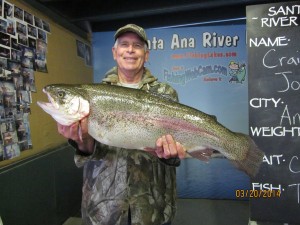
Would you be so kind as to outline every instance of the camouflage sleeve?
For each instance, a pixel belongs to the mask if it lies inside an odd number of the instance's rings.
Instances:
[[[179,102],[178,94],[177,94],[176,90],[169,85],[167,84],[165,84],[165,90],[164,94],[169,95],[174,101]]]
[[[179,102],[178,95],[175,89],[170,86],[170,85],[166,83],[161,83],[156,81],[151,84],[150,85],[150,92],[156,93],[164,97],[167,97],[174,101]]]
[[[100,160],[104,158],[108,150],[108,146],[106,147],[102,144],[96,141],[93,154],[88,154],[83,152],[79,150],[76,142],[70,139],[69,138],[68,142],[74,149],[75,151],[74,160],[77,167],[83,167],[85,163],[91,160]]]

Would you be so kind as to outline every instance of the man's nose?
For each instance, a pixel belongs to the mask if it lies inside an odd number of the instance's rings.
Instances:
[[[134,51],[134,47],[133,44],[129,44],[127,50],[129,52],[133,52]]]

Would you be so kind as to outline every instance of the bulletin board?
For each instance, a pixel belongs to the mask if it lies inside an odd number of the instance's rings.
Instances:
[[[0,71],[0,113],[1,117],[0,122],[0,167],[5,166],[38,154],[52,150],[56,147],[67,142],[64,138],[58,134],[56,124],[53,119],[39,108],[36,103],[38,101],[47,101],[45,94],[42,92],[42,88],[48,84],[55,83],[87,83],[92,82],[93,71],[91,65],[90,56],[88,62],[84,54],[85,49],[91,50],[88,34],[85,40],[60,25],[53,20],[31,6],[18,1],[8,1],[0,0]]]

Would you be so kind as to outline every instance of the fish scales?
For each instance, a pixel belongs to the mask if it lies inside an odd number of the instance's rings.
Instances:
[[[264,154],[256,146],[250,137],[244,134],[234,132],[228,129],[218,122],[215,117],[211,116],[191,107],[181,104],[145,91],[116,86],[101,84],[89,84],[85,85],[50,85],[44,88],[45,93],[52,98],[51,102],[61,102],[59,110],[67,112],[70,107],[67,101],[61,99],[57,93],[61,92],[65,93],[62,98],[71,100],[70,96],[77,96],[77,99],[83,98],[82,102],[87,101],[89,106],[88,128],[89,132],[96,140],[105,144],[123,148],[144,150],[155,149],[156,140],[163,135],[171,134],[176,141],[180,142],[191,156],[196,158],[203,159],[203,153],[209,149],[217,150],[234,163],[240,169],[246,172],[248,175],[253,176],[257,173]],[[80,103],[78,103],[78,112],[80,107]]]

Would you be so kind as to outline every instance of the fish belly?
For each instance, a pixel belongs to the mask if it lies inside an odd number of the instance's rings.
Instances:
[[[108,145],[130,149],[136,149],[143,150],[156,148],[156,140],[166,134],[171,134],[175,140],[179,142],[189,151],[202,150],[208,148],[221,148],[218,146],[218,139],[211,134],[206,133],[204,130],[187,121],[176,118],[171,118],[164,115],[152,115],[140,113],[119,112],[111,112],[106,114],[102,114],[100,117],[105,119],[99,120],[99,113],[97,117],[89,116],[89,131],[90,135],[100,142]]]

